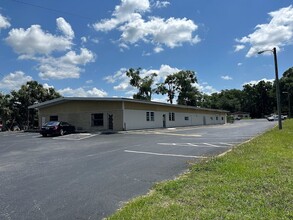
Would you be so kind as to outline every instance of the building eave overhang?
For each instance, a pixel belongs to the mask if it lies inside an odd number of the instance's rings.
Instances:
[[[127,98],[114,98],[108,97],[110,98],[100,97],[62,97],[60,98],[59,98],[32,105],[27,108],[32,109],[40,109],[56,105],[67,102],[74,101],[102,101],[123,102],[127,102],[134,103],[147,104],[161,106],[172,107],[184,109],[190,109],[207,111],[211,112],[228,113],[230,112],[228,111],[217,109],[213,109],[205,108],[190,106],[173,104],[157,102],[151,101],[139,100]]]

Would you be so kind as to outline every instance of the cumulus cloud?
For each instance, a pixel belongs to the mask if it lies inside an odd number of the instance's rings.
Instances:
[[[105,97],[109,94],[103,90],[98,89],[95,87],[89,90],[84,90],[86,89],[82,88],[73,89],[69,87],[57,91],[63,96],[68,97]]]
[[[170,6],[170,2],[166,1],[157,1],[154,3],[154,7],[157,8],[164,8],[168,6],[169,4]]]
[[[226,80],[232,80],[233,78],[227,75],[223,76],[221,76],[221,79]]]
[[[265,50],[269,50],[275,47],[279,49],[289,44],[292,44],[293,38],[293,8],[291,4],[290,6],[283,8],[276,11],[270,12],[269,15],[271,18],[270,22],[265,24],[260,24],[256,26],[254,32],[240,39],[235,39],[239,45],[235,48],[241,48],[240,45],[249,45],[250,47],[249,51],[247,52],[246,57],[250,57],[255,55],[259,51]]]
[[[11,25],[7,18],[0,14],[0,30],[3,29],[9,28]]]
[[[9,73],[8,75],[4,76],[0,82],[0,89],[11,91],[11,90],[15,90],[20,89],[20,86],[24,84],[28,81],[34,80],[33,79],[32,77],[25,74],[25,73],[21,71],[17,71],[13,73]]]
[[[245,45],[236,45],[235,48],[235,50],[233,51],[237,52],[244,49],[245,47]]]
[[[53,88],[55,87],[46,83],[44,83],[43,86],[46,90],[47,89]]]
[[[274,79],[268,79],[264,78],[260,80],[251,80],[253,81],[243,83],[243,86],[248,84],[251,85],[257,85],[259,82],[263,81],[265,82],[269,82],[273,83],[274,81]]]
[[[10,45],[19,56],[19,59],[28,60],[32,60],[37,62],[37,69],[39,72],[39,76],[43,79],[55,79],[78,78],[83,70],[82,66],[83,66],[95,60],[95,54],[86,48],[80,48],[80,53],[78,54],[72,49],[74,36],[74,32],[70,24],[63,18],[59,16],[56,20],[57,29],[61,32],[61,35],[55,35],[43,30],[40,25],[33,25],[26,30],[22,28],[17,29],[13,29],[9,32],[9,36],[5,39],[8,45]],[[57,57],[53,55],[55,51],[63,52],[64,54]],[[85,43],[87,38],[82,38]]]
[[[65,51],[71,48],[72,44],[72,40],[64,36],[56,36],[46,32],[42,30],[41,25],[33,25],[26,30],[22,28],[17,29],[13,29],[9,32],[8,36],[5,40],[13,49],[17,54],[23,54],[32,56],[38,54],[44,54],[48,55],[55,51]]]
[[[199,91],[208,95],[211,95],[213,93],[218,93],[219,91],[217,90],[212,86],[207,83],[208,82],[204,82],[202,83],[195,83],[195,86]]]
[[[72,29],[71,25],[67,22],[66,22],[64,18],[60,17],[56,19],[56,21],[58,29],[67,37],[70,39],[73,39],[74,37],[74,31]]]
[[[94,24],[93,26],[96,31],[102,31],[106,32],[115,29],[121,31],[120,42],[123,43],[119,45],[131,44],[135,44],[140,41],[156,45],[156,48],[161,48],[161,44],[171,48],[177,47],[187,42],[191,44],[196,44],[200,42],[199,36],[193,34],[199,28],[192,20],[185,18],[176,18],[172,17],[167,19],[158,17],[149,17],[146,19],[143,18],[143,14],[151,10],[151,6],[149,0],[121,0],[121,4],[117,6],[112,14],[112,18],[103,20]],[[153,7],[166,6],[168,2],[157,1]]]
[[[81,50],[80,54],[76,54],[74,51],[70,51],[63,56],[59,58],[49,57],[44,57],[39,59],[40,65],[39,63],[38,70],[40,71],[39,76],[43,79],[58,79],[75,78],[79,78],[82,70],[79,66],[83,65],[83,66],[90,62],[92,62],[95,60],[95,56],[92,52],[85,48],[81,48]]]

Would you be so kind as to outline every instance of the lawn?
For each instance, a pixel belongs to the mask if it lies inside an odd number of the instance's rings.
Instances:
[[[244,144],[235,147],[232,151],[221,157],[214,158],[192,165],[189,172],[181,176],[177,179],[156,184],[148,194],[134,199],[128,203],[108,219],[123,219],[127,220],[132,219],[179,219],[275,219],[293,219],[293,119],[284,121],[283,130],[278,130],[277,127],[254,139]]]

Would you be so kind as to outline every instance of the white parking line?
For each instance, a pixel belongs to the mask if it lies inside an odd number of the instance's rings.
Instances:
[[[96,136],[97,134],[82,133],[80,134],[72,134],[64,136],[55,137],[52,139],[59,140],[78,140],[76,141],[82,140]]]
[[[226,146],[220,146],[212,144],[206,143],[202,143],[205,145],[213,147],[220,147],[218,148],[228,147]]]
[[[152,152],[136,151],[126,150],[123,152],[129,153],[144,154],[152,155],[161,156],[177,157],[192,158],[194,158],[205,159],[209,157],[199,156],[187,155],[171,154],[156,153]]]
[[[189,146],[198,147],[198,145],[190,143],[157,143],[158,145],[171,146]]]
[[[235,144],[224,143],[220,142],[222,143],[218,143],[222,145],[233,146]]]

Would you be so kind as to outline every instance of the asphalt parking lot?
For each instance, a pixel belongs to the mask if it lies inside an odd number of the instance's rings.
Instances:
[[[276,122],[269,122],[265,120],[249,120],[226,125],[199,127],[127,131],[115,134],[104,135],[100,134],[75,134],[58,137],[42,137],[36,133],[12,132],[0,132],[0,219],[39,219],[101,219],[111,214],[125,202],[134,197],[148,192],[152,185],[156,182],[174,178],[187,169],[190,161],[195,162],[210,157],[218,155],[276,125]]]

